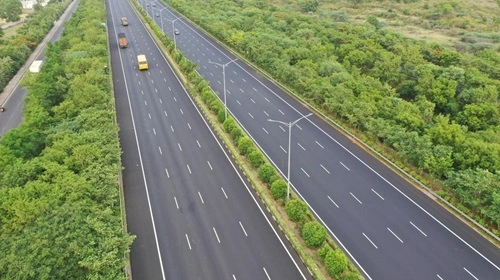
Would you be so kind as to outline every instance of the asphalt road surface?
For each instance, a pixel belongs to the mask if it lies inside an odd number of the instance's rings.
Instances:
[[[368,279],[446,279],[450,280],[465,279],[500,279],[500,250],[484,238],[418,190],[321,119],[313,116],[294,125],[291,140],[291,181],[295,189],[307,202],[313,211],[321,220]],[[177,47],[199,66],[199,73],[208,80],[223,101],[223,68],[212,63],[226,64],[225,71],[228,107],[231,113],[246,130],[283,174],[287,177],[288,126],[267,121],[271,119],[290,123],[311,112],[264,77],[240,61],[230,62],[236,57],[198,30],[184,19],[161,4],[157,2],[155,7],[147,6],[147,11],[166,34],[173,37],[171,23],[181,32],[176,37]]]
[[[136,279],[306,279],[311,277],[302,271],[303,265],[291,258],[293,254],[271,225],[270,219],[266,217],[239,173],[213,134],[141,22],[127,1],[107,0],[106,4],[108,16],[107,24],[109,33],[114,87],[124,165],[123,178],[128,231],[137,236],[131,248],[132,277]],[[136,56],[145,53],[149,63],[149,70],[138,71]],[[116,35],[122,31],[128,39],[128,48],[119,49]],[[124,27],[119,24],[122,16],[128,17],[129,26]]]
[[[9,130],[18,126],[22,120],[22,114],[25,95],[26,97],[26,91],[20,84],[16,84],[11,92],[4,92],[7,96],[4,106],[6,110],[0,113],[0,137]],[[58,22],[58,23],[55,27],[54,25],[55,31],[46,35],[50,37],[48,41],[53,43],[59,40],[64,29],[64,23],[68,21],[78,6],[79,0],[77,0],[72,4],[70,5],[68,9]],[[43,45],[40,51],[36,56],[35,60],[45,60],[45,49],[46,45]],[[29,68],[29,65],[25,65],[24,69]]]

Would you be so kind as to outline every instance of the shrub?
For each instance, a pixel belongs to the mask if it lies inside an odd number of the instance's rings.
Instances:
[[[236,144],[239,141],[240,137],[244,136],[243,135],[243,134],[240,128],[236,127],[234,127],[231,131],[230,133],[231,137]]]
[[[220,111],[218,110],[224,109],[224,108],[220,101],[216,99],[217,100],[213,100],[210,104],[210,109],[212,112],[217,113]]]
[[[280,179],[275,181],[271,184],[271,194],[275,200],[284,199],[286,198],[287,194],[287,184],[284,180]]]
[[[258,171],[259,177],[262,181],[266,183],[270,183],[271,182],[270,179],[277,175],[275,170],[271,164],[267,163],[260,167]]]
[[[224,128],[226,132],[230,133],[235,126],[236,128],[236,124],[233,118],[230,117],[226,119],[223,124]]]
[[[202,94],[202,98],[205,103],[206,104],[210,104],[215,98],[214,94],[209,90],[203,90],[201,96]]]
[[[224,123],[225,119],[226,119],[225,114],[226,114],[225,112],[225,108],[220,108],[217,115],[218,119],[218,120],[220,123]]]
[[[324,262],[326,257],[328,254],[329,253],[333,251],[333,249],[329,246],[331,245],[325,244],[324,246],[320,248],[317,252],[318,257]]]
[[[261,152],[256,150],[256,151],[251,152],[248,156],[248,158],[254,168],[258,168],[264,163],[264,159],[262,154]]]
[[[329,252],[328,252],[326,256],[324,261],[325,267],[330,275],[333,276],[338,276],[342,273],[348,269],[348,261],[344,254],[341,251],[337,250],[333,250]]]
[[[312,222],[307,222],[302,229],[301,233],[304,240],[307,246],[311,248],[316,248],[320,246],[325,242],[327,235],[326,229],[320,224],[316,221],[310,221]]]
[[[238,148],[241,156],[242,155],[247,155],[254,150],[253,147],[253,143],[251,139],[249,137],[245,136],[246,137],[241,137],[238,141]]]
[[[297,199],[293,199],[288,201],[285,207],[287,214],[292,221],[299,222],[303,222],[308,212],[308,208],[306,203],[300,200]]]

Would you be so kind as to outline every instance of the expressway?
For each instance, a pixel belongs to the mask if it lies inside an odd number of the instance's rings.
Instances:
[[[122,149],[123,179],[128,231],[136,236],[131,249],[131,268],[133,279],[311,279],[301,262],[295,261],[293,252],[272,225],[271,219],[264,212],[230,158],[213,133],[133,9],[128,1],[107,0],[106,5],[114,88]],[[146,54],[150,70],[138,71],[136,56]],[[119,49],[116,34],[120,32],[124,32],[128,40],[128,48]],[[119,24],[122,16],[128,17],[129,25],[125,27]]]
[[[320,118],[313,116],[293,126],[291,141],[291,181],[295,190],[306,202],[368,279],[433,279],[442,280],[473,279],[488,280],[500,279],[500,252],[498,248],[360,147]],[[291,122],[311,112],[308,108],[302,105],[270,81],[241,61],[234,61],[234,55],[162,3],[146,4],[151,2],[139,1],[161,28],[162,22],[164,32],[172,37],[171,21],[180,32],[176,37],[177,48],[199,65],[199,74],[209,81],[213,90],[223,99],[223,68],[212,63],[226,64],[225,71],[227,94],[227,105],[231,113],[285,177],[287,176],[288,128],[268,119]]]
[[[11,87],[7,86],[4,93],[6,95],[3,106],[7,109],[5,111],[0,113],[0,137],[9,130],[18,126],[22,122],[23,103],[26,95],[26,91],[17,81],[11,81],[15,84]],[[64,29],[64,23],[69,20],[78,6],[79,0],[75,0],[68,8],[58,21],[56,23],[53,28],[42,42],[35,50],[18,74],[19,75],[23,76],[25,71],[28,69],[33,60],[44,60],[45,56],[44,52],[46,47],[47,42],[55,43],[59,39]]]

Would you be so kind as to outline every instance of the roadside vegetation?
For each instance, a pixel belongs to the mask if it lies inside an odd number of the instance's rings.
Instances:
[[[242,1],[227,1],[178,0],[166,2],[211,34],[265,71],[300,97],[343,125],[404,169],[419,178],[446,199],[487,227],[498,236],[500,221],[500,106],[498,102],[500,89],[500,53],[491,48],[478,49],[472,53],[462,53],[435,43],[413,40],[383,27],[377,18],[368,17],[366,21],[358,24],[320,15],[319,8],[333,1],[279,1],[301,5],[313,2],[313,7],[300,10],[282,8],[267,1],[258,0]]]
[[[0,140],[0,279],[127,279],[123,269],[127,263],[127,256],[133,237],[126,234],[122,225],[119,192],[119,174],[121,170],[120,152],[110,76],[107,69],[109,62],[105,9],[102,0],[81,0],[78,9],[67,24],[62,39],[48,48],[46,55],[46,62],[39,73],[30,75],[23,82],[28,91],[22,123],[18,127],[7,132]],[[36,27],[45,25],[41,18],[34,26],[24,32],[33,38],[43,37],[46,32]]]
[[[175,49],[173,41],[167,36],[163,34],[160,28],[156,24],[136,2],[132,2],[156,37],[163,45],[170,58],[177,64],[177,71],[183,78],[184,82],[216,132],[226,145],[248,177],[257,193],[264,202],[291,243],[313,275],[315,279],[333,279],[358,280],[363,278],[356,268],[349,260],[342,251],[329,236],[326,230],[313,216],[305,203],[292,192],[292,199],[286,201],[287,189],[287,184],[249,137],[245,133],[233,118],[229,117],[226,120],[224,105],[210,88],[208,82],[198,75],[196,71],[196,65],[183,54]]]
[[[62,14],[71,2],[70,0],[64,1],[52,1],[45,7],[38,5],[34,13],[30,14],[26,23],[16,31],[16,34],[7,37],[0,28],[0,93],[12,78],[22,66],[37,46],[43,39],[53,26],[53,24]]]

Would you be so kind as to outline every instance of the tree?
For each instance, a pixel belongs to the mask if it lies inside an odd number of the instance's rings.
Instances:
[[[320,246],[325,242],[327,235],[326,229],[318,222],[316,221],[310,221],[312,222],[307,222],[303,227],[301,233],[304,240],[307,246],[311,248],[316,248]]]
[[[287,194],[287,184],[284,180],[280,179],[278,179],[271,184],[271,189],[270,187],[271,194],[275,200],[284,199],[286,198]]]
[[[307,216],[308,210],[307,204],[301,200],[295,199],[290,199],[286,204],[285,209],[288,215],[291,220],[296,222],[300,222],[304,221],[305,217]]]
[[[3,0],[1,1],[0,2],[0,19],[4,19],[8,22],[14,22],[20,20],[20,16],[22,13],[22,9],[23,9],[21,1],[17,0]]]

